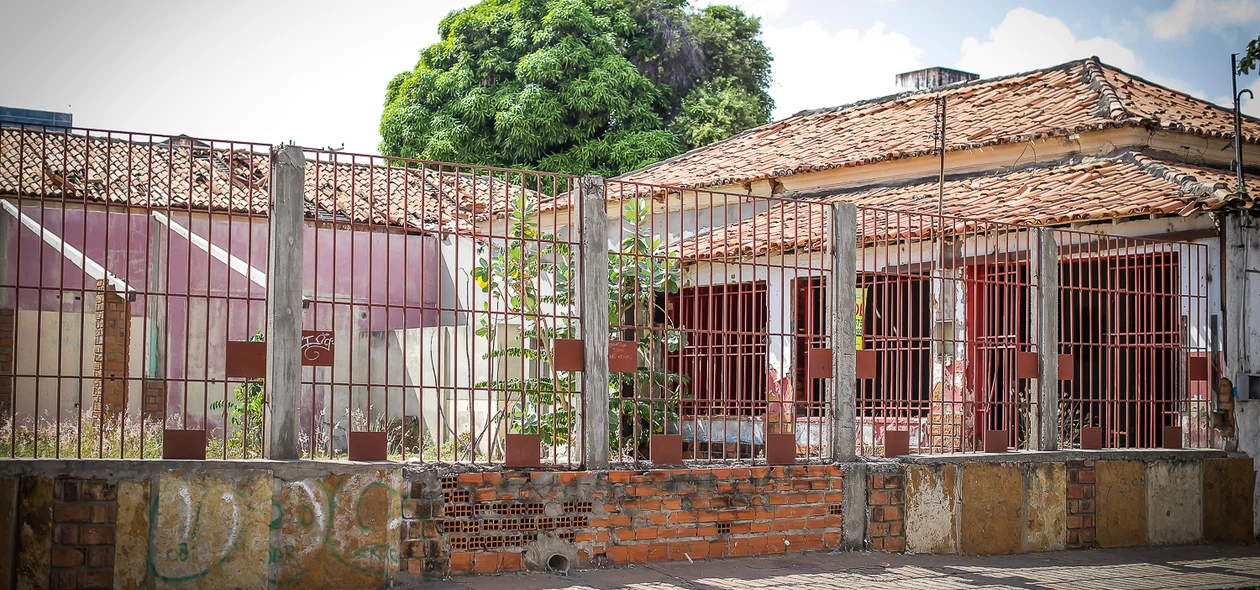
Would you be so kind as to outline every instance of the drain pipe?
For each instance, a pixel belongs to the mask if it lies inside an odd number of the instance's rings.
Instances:
[[[546,562],[548,570],[557,575],[563,576],[567,576],[570,564],[569,558],[563,554],[555,553],[550,556]]]

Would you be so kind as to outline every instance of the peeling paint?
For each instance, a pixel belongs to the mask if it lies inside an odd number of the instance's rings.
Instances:
[[[905,519],[907,548],[916,553],[953,554],[958,552],[957,525],[957,465],[909,465],[906,471],[906,512]]]

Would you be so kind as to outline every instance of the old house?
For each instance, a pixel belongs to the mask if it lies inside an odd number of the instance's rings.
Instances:
[[[0,415],[15,443],[6,453],[44,452],[20,439],[78,441],[81,432],[95,432],[123,418],[156,423],[157,433],[134,430],[118,438],[149,436],[147,448],[156,448],[161,426],[205,430],[221,443],[226,433],[255,433],[245,448],[221,449],[233,455],[261,450],[261,395],[249,398],[249,383],[263,359],[253,358],[254,369],[233,369],[232,343],[266,338],[271,146],[141,134],[13,126],[0,132],[0,358]],[[485,359],[491,342],[477,335],[470,313],[502,310],[475,286],[469,272],[486,248],[473,226],[524,198],[537,202],[535,189],[471,167],[400,166],[369,156],[354,157],[307,151],[305,165],[303,259],[303,329],[338,339],[331,356],[304,369],[301,414],[303,445],[312,456],[345,452],[351,430],[407,429],[393,451],[418,453],[422,437],[434,448],[487,425],[503,401],[476,382],[511,377],[526,369],[502,359]]]
[[[1180,427],[1187,446],[1232,445],[1208,376],[1244,383],[1252,368],[1244,335],[1242,291],[1249,259],[1232,249],[1254,241],[1249,198],[1236,190],[1231,161],[1232,111],[1121,71],[1092,58],[1016,75],[933,86],[942,76],[917,76],[921,90],[797,114],[613,179],[608,198],[653,194],[660,219],[652,227],[686,263],[684,286],[676,296],[673,324],[692,336],[674,362],[692,384],[694,440],[702,444],[721,423],[725,441],[757,442],[781,403],[791,404],[799,445],[819,444],[813,425],[823,403],[805,371],[810,342],[824,334],[827,213],[817,204],[852,203],[858,207],[856,246],[859,250],[858,438],[868,451],[882,445],[884,429],[909,430],[912,449],[939,451],[980,449],[987,430],[999,431],[1004,447],[1029,448],[1030,376],[1020,360],[1037,346],[1035,263],[1043,247],[1032,228],[1051,228],[1058,264],[1061,429],[1065,444],[1079,444],[1083,428],[1098,428],[1107,447],[1151,447],[1166,444],[1164,427]],[[1260,162],[1260,121],[1243,118],[1243,162]],[[768,209],[731,215],[714,207],[742,201],[783,200]],[[934,147],[944,126],[944,158]],[[705,318],[686,317],[687,308],[704,312]]]

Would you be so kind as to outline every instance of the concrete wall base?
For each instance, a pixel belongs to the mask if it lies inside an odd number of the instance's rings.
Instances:
[[[921,457],[815,465],[588,471],[514,471],[428,464],[260,461],[0,460],[0,530],[21,531],[6,543],[0,539],[1,588],[18,587],[376,587],[456,574],[543,569],[558,554],[574,568],[841,549],[929,553],[1004,554],[1073,548],[1253,541],[1253,473],[1249,456],[1210,451],[1100,451]]]

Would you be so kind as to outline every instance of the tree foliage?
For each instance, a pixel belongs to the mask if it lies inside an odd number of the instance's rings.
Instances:
[[[1239,74],[1245,75],[1256,69],[1258,61],[1260,61],[1260,37],[1249,41],[1242,56],[1239,60],[1237,64]]]
[[[683,0],[485,0],[473,6],[450,13],[439,25],[440,41],[423,50],[414,69],[397,75],[388,85],[380,129],[383,155],[538,169],[576,174],[589,173],[616,175],[767,122],[773,105],[768,93],[771,56],[760,39],[760,21],[731,6],[711,6],[695,11]]]

